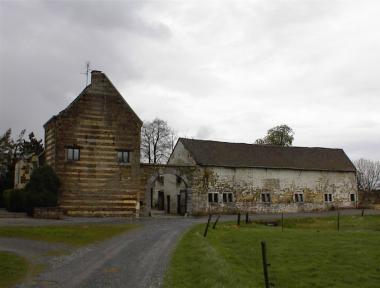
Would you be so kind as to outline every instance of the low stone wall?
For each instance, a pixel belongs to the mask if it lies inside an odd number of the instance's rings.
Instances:
[[[43,208],[34,208],[33,212],[33,216],[34,218],[45,219],[62,219],[63,217],[63,212],[62,208],[58,207],[45,207]]]
[[[238,203],[220,204],[209,204],[207,208],[202,210],[193,211],[192,215],[199,216],[206,215],[210,213],[215,214],[233,214],[249,212],[250,213],[278,213],[313,212],[333,210],[342,209],[351,209],[356,208],[356,202],[352,202],[351,206],[346,203],[342,203],[346,205],[344,205],[332,202],[333,203],[306,203],[308,202],[300,203],[242,203],[236,202]]]

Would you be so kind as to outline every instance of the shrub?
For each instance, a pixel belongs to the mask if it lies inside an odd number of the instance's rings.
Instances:
[[[27,184],[25,188],[26,192],[26,210],[30,215],[35,207],[50,207],[57,206],[58,198],[59,180],[53,169],[49,166],[44,165],[38,168],[33,171],[30,181]]]
[[[24,212],[26,208],[25,203],[25,190],[23,189],[7,189],[3,191],[3,193],[4,203],[7,210],[13,212]]]
[[[0,174],[0,207],[5,207],[4,196],[3,198],[4,191],[8,189],[12,189],[14,184],[14,171],[12,170],[13,171],[9,171],[3,174]]]

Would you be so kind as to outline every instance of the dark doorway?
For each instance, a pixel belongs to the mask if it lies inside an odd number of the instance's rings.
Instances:
[[[158,209],[160,210],[164,210],[164,192],[162,191],[158,191]]]
[[[167,195],[167,213],[170,214],[170,195]]]
[[[178,206],[178,214],[183,215],[188,211],[186,211],[187,201],[187,194],[186,190],[180,190],[180,194],[177,196]]]

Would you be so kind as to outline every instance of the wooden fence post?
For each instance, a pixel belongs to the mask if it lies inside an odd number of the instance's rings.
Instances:
[[[240,220],[241,216],[240,211],[237,216],[237,226],[240,226]]]
[[[337,219],[337,230],[340,231],[340,213],[338,210]]]
[[[266,245],[265,241],[261,241],[262,255],[263,267],[263,271],[265,284],[265,288],[270,288],[269,277],[268,272],[268,268],[269,264],[267,263],[266,250]]]
[[[284,214],[282,211],[281,216],[281,223],[282,231],[283,233],[284,223]]]
[[[206,225],[204,233],[204,237],[208,236],[207,235],[208,230],[210,221],[211,221],[212,214],[209,214],[207,225]]]
[[[220,217],[220,215],[219,213],[214,223],[212,228],[215,229]]]

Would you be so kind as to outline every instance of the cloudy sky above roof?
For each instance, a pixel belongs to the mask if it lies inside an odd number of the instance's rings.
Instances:
[[[164,119],[183,137],[250,143],[265,135],[268,128],[285,123],[295,130],[295,146],[341,147],[353,160],[362,157],[380,160],[380,1],[267,1],[124,1],[120,2],[82,1],[0,1],[0,135],[11,127],[16,135],[23,127],[43,137],[43,125],[50,117],[66,107],[85,87],[85,62],[90,60],[92,69],[104,71],[142,120],[149,121],[156,117]]]

